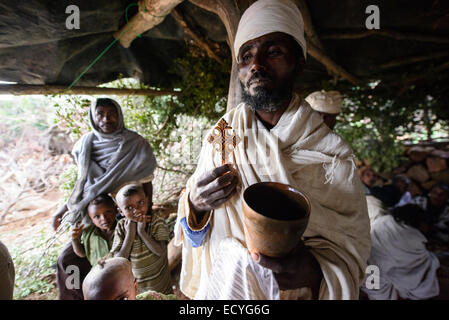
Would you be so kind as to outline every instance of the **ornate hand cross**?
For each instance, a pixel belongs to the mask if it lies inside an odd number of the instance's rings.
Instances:
[[[221,152],[221,161],[222,161],[221,165],[224,165],[226,162],[226,158],[231,154],[238,142],[238,138],[232,130],[232,127],[228,125],[228,123],[222,118],[218,123],[216,127],[212,131],[212,132],[208,138],[207,141],[213,145],[217,151]]]

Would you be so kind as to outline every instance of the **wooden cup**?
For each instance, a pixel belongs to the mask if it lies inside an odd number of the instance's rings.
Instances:
[[[242,203],[244,228],[247,247],[250,252],[257,252],[268,256],[277,258],[285,256],[293,250],[298,244],[307,226],[311,207],[309,199],[303,193],[288,185],[280,183],[270,182],[262,182],[251,185],[244,190]]]

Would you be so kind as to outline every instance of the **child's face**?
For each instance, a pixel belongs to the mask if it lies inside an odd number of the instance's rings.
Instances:
[[[116,208],[113,204],[109,203],[100,203],[96,205],[90,204],[88,208],[88,213],[90,218],[95,226],[104,231],[110,230],[114,227],[116,212]]]
[[[133,194],[127,197],[121,198],[119,202],[119,206],[122,214],[128,219],[132,221],[139,222],[143,221],[148,210],[148,199],[143,191],[138,192]]]

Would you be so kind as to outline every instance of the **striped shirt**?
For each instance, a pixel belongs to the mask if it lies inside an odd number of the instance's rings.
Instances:
[[[164,294],[168,294],[172,293],[170,272],[168,266],[168,260],[167,253],[161,256],[159,256],[149,250],[142,239],[136,234],[132,247],[129,258],[132,264],[133,273],[138,282],[138,289],[139,293],[151,290]],[[154,214],[150,223],[149,234],[153,239],[160,241],[169,241],[169,231],[163,219]],[[126,219],[121,219],[118,223],[115,232],[111,252],[113,254],[120,251],[125,238],[126,232],[124,223]]]

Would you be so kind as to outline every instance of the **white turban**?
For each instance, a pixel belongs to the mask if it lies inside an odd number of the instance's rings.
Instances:
[[[324,91],[317,91],[312,93],[305,99],[310,105],[314,110],[325,113],[332,114],[337,114],[341,112],[342,105],[342,101],[341,94],[337,91],[327,91],[329,92]]]
[[[258,0],[245,11],[240,20],[237,31],[234,43],[234,51],[236,60],[238,61],[238,54],[241,47],[246,42],[271,33],[278,32],[289,34],[298,42],[302,49],[305,59],[306,57],[306,42],[304,36],[304,24],[302,16],[297,6],[289,0]]]

